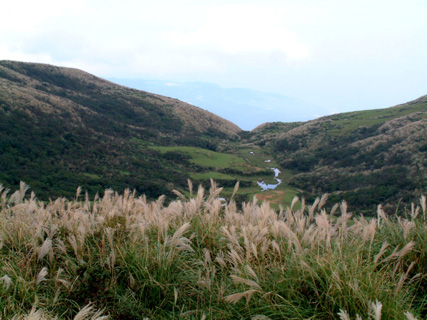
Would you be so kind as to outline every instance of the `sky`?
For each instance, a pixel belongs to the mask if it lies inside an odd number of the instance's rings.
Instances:
[[[304,100],[337,112],[387,107],[406,102],[427,94],[427,0],[295,0],[174,0],[113,0],[30,0],[15,0],[2,3],[0,26],[0,59],[46,63],[81,69],[104,78],[134,78],[177,81],[202,81],[216,84],[226,88],[244,88],[275,93]]]

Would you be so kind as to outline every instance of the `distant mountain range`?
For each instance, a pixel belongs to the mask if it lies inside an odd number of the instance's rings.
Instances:
[[[324,115],[331,114],[331,110],[314,105],[299,99],[293,98],[278,94],[272,93],[267,93],[254,90],[237,88],[223,88],[217,85],[211,83],[197,82],[183,82],[163,81],[136,79],[128,79],[110,78],[111,81],[130,87],[178,99],[207,110],[216,114],[236,124],[244,130],[249,131],[266,122],[273,122],[277,121],[286,122],[305,121],[314,119]]]

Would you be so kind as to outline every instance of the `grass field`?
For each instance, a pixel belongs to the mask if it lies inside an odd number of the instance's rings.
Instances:
[[[77,320],[134,319],[337,319],[345,320],[354,319],[424,319],[427,315],[427,234],[426,197],[417,200],[409,212],[397,212],[399,216],[387,216],[379,205],[376,217],[367,219],[361,216],[352,216],[345,202],[325,208],[326,196],[309,205],[302,199],[294,199],[291,206],[279,211],[255,201],[242,204],[240,211],[233,201],[225,203],[219,199],[220,191],[213,182],[208,193],[201,188],[190,188],[188,195],[164,205],[164,197],[151,202],[127,190],[122,195],[107,189],[102,198],[88,199],[77,192],[74,200],[58,199],[45,203],[38,201],[34,195],[26,195],[27,186],[21,182],[20,190],[12,194],[0,186],[0,319],[73,319]]]
[[[163,153],[169,151],[176,151],[181,152],[187,154],[191,156],[191,161],[199,165],[204,167],[221,168],[246,168],[245,163],[243,159],[233,154],[221,153],[205,149],[193,147],[179,146],[153,146],[149,148],[159,151]]]
[[[397,107],[393,108],[370,110],[354,112],[342,113],[332,117],[334,121],[333,127],[328,128],[327,132],[332,135],[347,135],[360,127],[368,127],[376,124],[380,124],[398,117],[413,113],[414,112],[425,112],[420,116],[427,117],[425,111],[427,108],[427,103],[415,103],[409,107],[401,108]]]
[[[299,191],[288,186],[286,181],[292,174],[288,171],[283,172],[278,176],[284,182],[274,190],[264,191],[257,185],[257,181],[264,181],[268,184],[273,184],[277,183],[274,177],[274,172],[268,168],[279,166],[272,156],[260,148],[251,146],[237,149],[234,154],[216,152],[201,148],[176,146],[172,147],[156,146],[151,146],[152,149],[165,153],[169,151],[180,152],[189,155],[192,162],[207,170],[203,172],[194,172],[190,173],[190,178],[197,183],[201,183],[207,186],[210,184],[210,179],[221,181],[234,181],[247,182],[239,190],[239,194],[251,199],[255,196],[262,201],[268,201],[275,207],[290,205],[293,197],[300,193]],[[232,196],[234,183],[233,186],[224,187],[223,194],[225,198]]]

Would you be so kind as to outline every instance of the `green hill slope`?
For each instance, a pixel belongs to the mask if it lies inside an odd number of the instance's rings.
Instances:
[[[294,171],[294,176],[289,180],[289,184],[302,189],[308,193],[317,194],[325,192],[333,193],[332,200],[345,199],[355,206],[369,208],[380,202],[390,202],[402,200],[408,200],[417,194],[427,191],[427,95],[411,102],[385,109],[344,113],[321,118],[301,124],[293,128],[276,130],[273,139],[267,130],[269,126],[256,130],[254,134],[267,139],[282,167]]]
[[[210,178],[216,179],[230,195],[237,180],[241,181],[240,200],[248,200],[254,195],[277,205],[289,204],[295,194],[301,193],[310,198],[325,192],[331,193],[331,201],[347,200],[353,208],[374,210],[378,203],[406,202],[427,191],[427,95],[409,103],[386,109],[352,112],[323,117],[309,122],[264,124],[250,132],[244,132],[235,125],[211,113],[178,100],[124,87],[99,78],[79,70],[40,64],[5,61],[0,61],[0,184],[13,189],[22,180],[29,184],[39,198],[46,199],[61,196],[72,197],[79,185],[92,196],[109,188],[119,191],[129,187],[150,197],[170,194],[173,189],[186,189],[186,179],[191,178],[197,183],[208,183]],[[280,167],[282,183],[274,190],[262,192],[257,182],[275,183],[270,166]],[[233,157],[223,152],[234,153]]]
[[[157,196],[170,193],[173,188],[182,184],[189,176],[188,171],[192,164],[184,157],[170,157],[149,147],[155,145],[180,145],[195,146],[218,151],[230,142],[239,140],[240,128],[216,115],[177,100],[123,87],[101,79],[79,70],[40,64],[0,61],[0,181],[7,186],[16,186],[20,179],[26,181],[41,198],[72,195],[79,184],[91,193],[102,191],[107,188],[118,190],[133,188],[150,196]]]

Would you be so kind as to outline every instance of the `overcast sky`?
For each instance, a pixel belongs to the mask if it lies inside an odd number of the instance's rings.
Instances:
[[[427,93],[427,0],[359,0],[355,1],[337,0],[216,0],[149,0],[94,0],[15,0],[2,3],[0,25],[0,59],[40,62],[79,68],[102,77],[158,79],[176,81],[205,81],[228,87],[248,88],[300,98],[339,111],[357,110],[386,107],[411,100]]]

